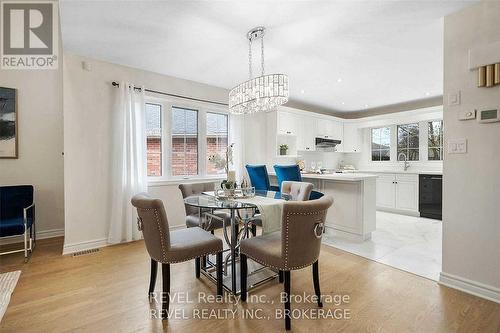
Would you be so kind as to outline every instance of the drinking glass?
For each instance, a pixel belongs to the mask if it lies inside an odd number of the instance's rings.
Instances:
[[[314,171],[312,172],[316,171],[316,163],[313,161],[311,161],[311,171]]]

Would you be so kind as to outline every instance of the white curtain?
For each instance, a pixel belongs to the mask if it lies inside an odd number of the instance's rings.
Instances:
[[[232,168],[236,174],[236,180],[240,184],[246,174],[244,170],[245,149],[244,130],[244,115],[231,115],[229,124],[230,128],[230,135],[229,144],[234,143],[233,152],[233,164]]]
[[[108,242],[112,244],[140,239],[142,234],[137,230],[136,219],[136,212],[130,201],[133,195],[147,191],[146,143],[145,134],[145,116],[144,89],[136,90],[133,85],[125,82],[120,82],[115,105],[112,111],[112,125],[113,145],[110,194],[111,209]]]

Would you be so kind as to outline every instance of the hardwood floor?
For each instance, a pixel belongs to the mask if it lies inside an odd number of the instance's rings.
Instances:
[[[22,273],[6,313],[0,325],[1,332],[222,332],[271,332],[284,331],[283,319],[275,319],[275,309],[283,308],[278,298],[283,286],[276,280],[250,293],[250,295],[265,295],[268,303],[258,304],[254,301],[245,305],[230,303],[207,304],[171,302],[171,309],[184,312],[189,319],[172,319],[165,321],[150,319],[150,306],[147,296],[149,277],[150,261],[142,241],[103,248],[97,253],[75,257],[61,255],[63,238],[40,240],[30,263],[24,264],[22,254],[18,254],[0,257],[0,273],[21,269]],[[500,305],[439,285],[435,282],[324,245],[319,262],[322,295],[349,295],[350,302],[339,306],[324,302],[324,310],[339,308],[350,311],[351,319],[296,319],[292,321],[292,332],[500,332]],[[204,278],[195,279],[194,262],[171,265],[171,292],[188,292],[190,300],[195,300],[199,292],[215,296],[216,286]],[[193,311],[203,309],[223,311],[248,309],[264,319],[245,319],[238,315],[233,319],[192,319]],[[292,272],[292,293],[314,295],[314,290],[310,268]],[[292,303],[292,309],[317,309],[314,303]],[[157,291],[161,289],[161,274],[158,274]]]

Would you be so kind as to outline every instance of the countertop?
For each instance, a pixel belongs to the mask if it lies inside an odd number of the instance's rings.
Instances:
[[[306,173],[302,173],[301,176],[305,179],[318,179],[323,180],[346,181],[362,181],[368,179],[373,179],[379,177],[375,174],[359,173],[342,173],[322,174]],[[275,173],[268,173],[272,176],[275,176]]]
[[[422,174],[437,175],[441,175],[444,173],[441,171],[439,171],[433,170],[434,171],[426,170],[421,171],[417,170],[410,170],[406,171],[402,170],[357,170],[353,173],[382,173],[403,174]]]

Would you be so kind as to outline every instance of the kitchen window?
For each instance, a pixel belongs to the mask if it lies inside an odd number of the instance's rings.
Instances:
[[[438,120],[436,121],[432,121],[428,122],[428,160],[443,160],[443,120]]]
[[[163,175],[162,158],[163,149],[162,142],[162,107],[160,104],[146,103],[145,109],[146,129],[147,164],[147,173],[148,177],[159,177]]]
[[[391,132],[390,127],[383,127],[381,128],[373,128],[371,131],[371,150],[372,156],[371,161],[390,161],[390,152]]]
[[[171,121],[171,176],[193,176],[198,175],[198,110],[184,108],[172,106]]]
[[[224,114],[209,112],[206,113],[206,162],[207,168],[206,173],[210,175],[225,174],[225,166],[226,152],[228,145],[228,116]]]
[[[413,124],[397,125],[397,160],[403,160],[402,155],[400,159],[401,154],[405,155],[408,161],[419,161],[419,123],[411,123]]]

